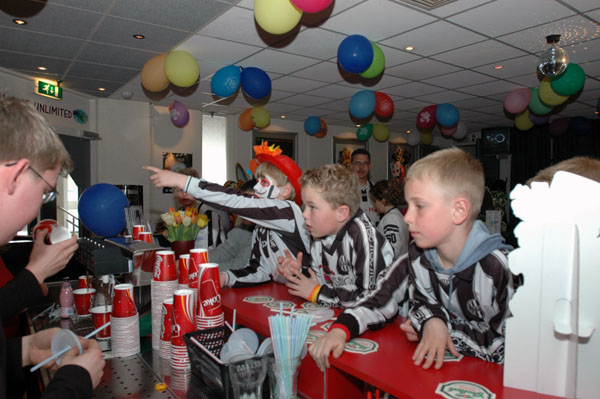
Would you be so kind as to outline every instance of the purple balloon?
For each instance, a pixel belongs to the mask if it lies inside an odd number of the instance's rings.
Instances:
[[[550,122],[549,127],[549,133],[553,136],[559,136],[563,134],[567,131],[569,124],[569,119],[567,118],[559,118]]]
[[[185,126],[189,121],[189,112],[185,105],[175,99],[169,107],[170,113],[170,118],[173,124],[177,127],[181,128]]]
[[[529,114],[529,119],[536,125],[541,125],[546,124],[549,120],[550,116],[549,114],[545,115],[538,115],[531,112]]]

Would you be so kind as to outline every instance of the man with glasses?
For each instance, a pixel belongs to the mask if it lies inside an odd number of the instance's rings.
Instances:
[[[350,168],[358,175],[359,181],[361,188],[361,202],[360,207],[368,216],[374,226],[376,226],[380,219],[379,215],[376,210],[369,193],[370,189],[373,185],[368,179],[371,166],[370,161],[370,154],[367,150],[359,148],[353,151],[351,158]]]
[[[44,118],[33,106],[12,98],[0,98],[0,221],[0,245],[6,245],[19,230],[37,216],[41,204],[52,201],[56,196],[56,183],[60,172],[66,173],[72,169],[72,161],[61,141]],[[23,308],[24,304],[41,297],[43,280],[63,268],[71,257],[77,246],[75,237],[54,245],[44,245],[43,240],[48,232],[44,231],[37,238],[27,267],[0,289],[0,398],[23,396],[25,367],[37,364],[51,355],[50,344],[54,335],[59,329],[55,328],[7,341],[2,328],[2,323]],[[103,373],[104,363],[97,341],[80,339],[84,350],[82,355],[76,356],[75,350],[68,352],[43,394],[43,398],[82,398],[91,396],[93,388],[99,383]],[[45,366],[56,368],[56,363],[50,362]]]

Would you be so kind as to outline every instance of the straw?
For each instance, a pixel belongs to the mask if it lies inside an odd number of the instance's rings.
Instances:
[[[74,347],[67,347],[62,350],[54,354],[31,368],[31,372],[35,372],[37,370],[45,364],[51,361],[56,359],[61,356],[65,353],[73,348]],[[99,332],[111,325],[110,321],[88,334],[84,337],[84,339],[88,339],[92,337]]]
[[[236,309],[234,308],[233,312],[232,327],[232,331],[236,330],[235,329],[236,323]]]
[[[219,364],[223,365],[224,363],[214,355],[203,345],[193,337],[191,337],[190,340],[204,352],[207,354],[214,360]]]

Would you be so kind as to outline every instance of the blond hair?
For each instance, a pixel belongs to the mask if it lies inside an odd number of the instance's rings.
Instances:
[[[301,177],[299,181],[302,188],[309,187],[320,193],[324,200],[330,204],[333,209],[337,209],[342,205],[348,206],[350,210],[350,215],[354,215],[360,207],[360,187],[357,174],[340,164],[330,164],[317,168],[306,171]]]
[[[559,171],[564,171],[574,173],[600,183],[600,160],[589,157],[582,156],[578,156],[560,162],[556,164],[543,169],[537,173],[537,175],[527,181],[526,185],[531,185],[532,182],[545,182],[550,183],[552,180],[555,173]]]
[[[452,147],[434,152],[419,160],[409,167],[406,177],[407,181],[412,179],[421,180],[425,177],[429,178],[445,192],[448,199],[452,199],[458,196],[463,196],[467,198],[470,203],[470,219],[475,220],[479,215],[483,199],[485,187],[485,180],[482,166],[480,162],[469,154],[458,148]]]
[[[293,186],[284,172],[280,170],[277,166],[269,162],[261,162],[257,167],[254,175],[258,178],[269,176],[273,179],[278,187],[282,187],[289,183],[290,183],[291,193],[286,199],[290,199],[293,200],[296,196],[295,190]]]
[[[43,115],[36,110],[30,103],[23,102],[13,97],[0,98],[0,161],[4,162],[27,158],[33,167],[41,172],[61,166],[61,174],[65,175],[73,169],[73,162],[62,142]]]

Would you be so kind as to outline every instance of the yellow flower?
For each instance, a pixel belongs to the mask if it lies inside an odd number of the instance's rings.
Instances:
[[[199,214],[197,218],[197,222],[196,222],[199,227],[202,228],[206,227],[209,221],[209,220],[206,214]]]

